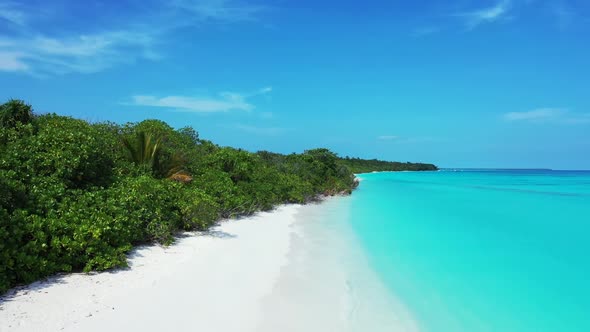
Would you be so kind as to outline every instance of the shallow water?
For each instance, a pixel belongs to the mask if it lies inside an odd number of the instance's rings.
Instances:
[[[351,211],[347,218],[372,270],[389,290],[410,312],[422,332],[461,332],[500,331],[505,332],[590,331],[590,172],[536,171],[481,171],[453,171],[362,174],[360,187],[344,204]]]
[[[287,265],[283,267],[279,279],[272,292],[262,302],[264,316],[256,331],[261,332],[272,331],[365,332],[417,331],[414,321],[403,306],[399,303],[370,266],[364,251],[352,230],[350,219],[351,197],[340,197],[324,201],[320,204],[302,206],[292,229],[291,247]]]

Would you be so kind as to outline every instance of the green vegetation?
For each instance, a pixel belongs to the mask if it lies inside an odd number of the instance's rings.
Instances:
[[[351,171],[356,174],[373,172],[376,171],[434,171],[439,169],[434,164],[416,163],[405,162],[407,163],[384,161],[375,159],[367,160],[356,158],[351,158],[347,157],[339,160],[340,164],[346,166]]]
[[[126,254],[135,244],[155,242],[170,244],[175,233],[184,230],[206,230],[219,219],[251,214],[261,210],[268,210],[281,203],[305,203],[321,195],[350,193],[356,185],[351,168],[357,172],[362,162],[356,159],[340,159],[327,149],[308,150],[301,154],[285,155],[263,151],[256,153],[216,145],[200,138],[193,128],[173,129],[162,121],[150,120],[122,125],[111,123],[93,123],[53,114],[34,115],[30,105],[12,100],[0,106],[0,293],[16,285],[31,282],[58,272],[103,270],[126,265]],[[362,164],[368,170],[382,170],[367,164]]]

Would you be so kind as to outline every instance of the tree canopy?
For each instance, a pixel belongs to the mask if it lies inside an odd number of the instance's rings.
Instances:
[[[266,151],[254,153],[229,147],[222,147],[201,138],[195,130],[189,127],[176,130],[158,119],[120,125],[108,122],[94,123],[54,114],[34,115],[31,107],[22,101],[11,100],[0,106],[0,293],[18,284],[27,283],[58,272],[102,270],[125,265],[127,252],[135,245],[148,242],[171,243],[176,232],[188,230],[205,230],[220,219],[250,214],[285,203],[305,203],[319,196],[351,193],[356,184],[353,172],[378,170],[427,169],[431,167],[355,159],[341,159],[328,149],[312,149],[300,154],[285,155]]]
[[[376,159],[368,160],[357,158],[351,158],[348,157],[340,159],[340,163],[356,174],[380,171],[434,171],[439,169],[433,164],[421,163],[385,161]]]

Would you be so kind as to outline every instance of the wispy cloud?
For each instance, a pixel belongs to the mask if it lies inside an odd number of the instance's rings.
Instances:
[[[24,3],[17,5],[11,2],[1,2],[0,7],[0,24],[4,19],[5,25],[13,32],[4,35],[0,34],[0,71],[23,72],[36,76],[43,76],[75,72],[84,73],[92,73],[123,63],[132,63],[141,58],[150,59],[158,59],[157,53],[154,49],[155,39],[153,31],[136,26],[132,28],[116,28],[97,31],[61,31],[59,35],[46,32],[50,30],[35,24],[38,19],[47,20],[46,8],[28,5]],[[58,25],[62,23],[59,17],[51,16],[51,20],[48,24]]]
[[[246,101],[245,97],[239,94],[226,92],[221,94],[217,97],[202,97],[180,96],[174,96],[158,97],[150,95],[138,95],[132,96],[132,100],[131,105],[140,106],[156,107],[169,109],[177,111],[201,113],[206,113],[225,112],[235,110],[250,111],[254,109],[254,106]]]
[[[569,124],[590,124],[590,113],[586,113],[584,114],[578,114],[574,116],[564,118],[564,123]]]
[[[503,115],[504,119],[508,121],[515,122],[549,123],[576,124],[581,124],[590,123],[590,113],[580,113],[572,112],[564,108],[540,108],[529,111],[519,112],[510,112]]]
[[[417,136],[419,137],[409,137],[390,135],[377,136],[377,140],[383,142],[383,144],[393,144],[397,145],[404,144],[412,144],[429,143],[439,141],[441,140],[438,138],[422,136],[424,137]]]
[[[126,105],[151,107],[164,108],[176,111],[199,113],[210,113],[234,111],[234,110],[243,111],[250,111],[256,108],[249,100],[261,95],[266,95],[272,92],[272,87],[268,86],[248,93],[222,92],[214,96],[198,96],[172,95],[160,97],[153,95],[133,95],[130,102],[122,103]]]
[[[563,1],[555,1],[551,6],[551,10],[557,21],[558,27],[563,30],[570,26],[574,20],[575,16],[575,12],[570,8],[568,4]]]
[[[0,71],[29,71],[29,66],[22,61],[23,54],[15,51],[16,52],[0,52]]]
[[[156,60],[158,56],[152,48],[154,41],[151,36],[139,32],[125,31],[113,31],[111,32],[83,35],[63,38],[53,38],[40,35],[34,37],[5,39],[0,38],[0,70],[9,71],[23,71],[34,75],[41,76],[52,74],[64,74],[73,72],[86,73],[93,73],[121,63],[132,63],[141,58]]]
[[[458,10],[453,10],[453,14],[447,15],[458,19],[469,30],[473,30],[483,25],[509,21],[514,19],[522,15],[538,15],[540,11],[548,12],[551,17],[557,26],[563,30],[575,23],[576,19],[581,18],[576,10],[576,5],[574,1],[566,0],[541,1],[535,0],[495,0],[487,7],[481,7],[472,9]],[[427,35],[431,33],[429,28],[415,30],[414,35],[416,36]],[[476,4],[481,2],[472,1]]]
[[[395,140],[399,138],[399,136],[391,135],[382,135],[377,137],[378,140],[382,140],[386,141]]]
[[[382,144],[390,146],[409,145],[413,145],[430,144],[442,141],[444,141],[444,139],[426,136],[419,136],[411,137],[391,135],[383,135],[377,137],[378,144]]]
[[[441,27],[431,26],[427,26],[425,27],[421,27],[414,30],[411,35],[414,37],[422,37],[432,35],[437,33],[441,31]]]
[[[567,110],[560,108],[540,108],[529,111],[519,112],[510,112],[505,114],[504,117],[506,120],[513,121],[535,121],[551,119],[555,119],[561,117]]]
[[[271,112],[263,112],[259,113],[260,118],[266,119],[270,119],[274,117],[274,114]]]
[[[20,9],[18,4],[11,2],[0,2],[0,24],[3,21],[10,22],[8,23],[19,25],[23,25],[27,22],[27,17],[24,11]]]
[[[456,14],[456,16],[463,18],[468,29],[473,29],[477,27],[482,24],[488,23],[492,23],[506,17],[512,5],[512,0],[502,0],[492,6],[485,8],[467,12]]]
[[[279,127],[263,127],[241,124],[235,124],[233,127],[236,129],[252,134],[256,135],[271,136],[276,136],[284,133],[290,129]]]
[[[266,7],[261,5],[256,5],[245,2],[242,3],[229,0],[178,0],[171,2],[171,5],[178,9],[185,11],[193,15],[198,19],[209,19],[228,22],[245,21],[249,21],[256,20],[258,14],[266,9]]]
[[[125,25],[112,23],[101,24],[99,28],[73,31],[61,30],[59,34],[51,33],[45,27],[34,24],[37,18],[43,17],[45,23],[58,26],[68,19],[68,15],[52,17],[49,23],[44,13],[44,7],[0,1],[0,26],[5,23],[15,31],[9,35],[0,35],[0,71],[23,72],[36,76],[42,76],[72,73],[94,73],[121,64],[133,63],[141,59],[158,60],[163,57],[162,47],[177,28],[200,25],[204,21],[222,21],[226,23],[253,20],[263,7],[231,0],[179,0],[171,2],[157,0],[145,3],[145,13],[129,17]]]

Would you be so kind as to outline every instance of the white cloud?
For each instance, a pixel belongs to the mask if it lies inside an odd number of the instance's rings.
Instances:
[[[493,6],[473,11],[457,14],[456,16],[462,17],[465,19],[465,23],[469,29],[473,29],[482,24],[487,23],[491,23],[496,21],[504,17],[508,13],[512,3],[511,0],[502,0]]]
[[[210,113],[234,111],[253,111],[256,107],[249,100],[257,96],[270,94],[272,91],[272,87],[265,87],[250,93],[222,92],[215,96],[189,95],[172,95],[166,96],[144,95],[137,95],[131,96],[131,101],[124,103],[124,105],[141,106],[163,108],[182,112],[205,113]],[[272,113],[268,112],[264,112],[258,115],[263,118],[268,118],[272,117]]]
[[[560,29],[565,29],[573,23],[575,16],[575,12],[564,2],[559,1],[552,4],[552,11],[557,20],[557,24]]]
[[[141,58],[154,59],[156,55],[152,49],[153,41],[151,37],[138,32],[124,31],[114,31],[110,32],[63,38],[53,38],[40,35],[33,37],[18,39],[0,39],[0,70],[22,71],[39,76],[50,74],[65,74],[73,72],[86,73],[96,72],[123,63],[132,63]],[[10,66],[18,62],[21,66]]]
[[[272,92],[273,88],[269,86],[267,87],[261,88],[259,91],[260,94],[266,94]]]
[[[584,114],[578,114],[574,116],[568,117],[564,119],[564,123],[569,124],[590,124],[590,113],[586,113]]]
[[[383,144],[393,144],[397,145],[414,144],[429,143],[436,142],[441,140],[440,138],[430,137],[423,136],[423,137],[417,136],[419,137],[408,137],[392,135],[384,135],[376,137],[379,141],[388,142]]]
[[[223,21],[230,21],[230,22],[255,20],[258,14],[266,8],[260,5],[249,4],[245,2],[241,3],[236,1],[226,0],[176,0],[170,4],[180,10],[185,11],[193,15],[197,20],[208,19]]]
[[[240,124],[236,124],[235,123],[234,128],[248,133],[257,135],[274,136],[282,134],[288,130],[288,129],[280,127],[262,127]]]
[[[162,58],[159,48],[177,28],[199,25],[204,19],[231,22],[253,20],[263,7],[245,3],[241,4],[231,0],[179,0],[172,3],[162,0],[147,2],[143,13],[130,17],[125,25],[101,25],[100,30],[71,31],[63,30],[60,34],[50,33],[44,27],[35,25],[38,18],[46,24],[59,25],[68,18],[67,12],[60,17],[56,16],[46,17],[46,7],[28,5],[24,3],[17,4],[0,0],[0,24],[6,21],[19,27],[10,35],[0,35],[0,71],[23,72],[36,76],[42,76],[72,73],[94,73],[117,65],[133,63],[141,59],[158,60]],[[260,93],[269,93],[273,88],[264,88]]]
[[[0,24],[3,20],[21,26],[25,24],[27,20],[27,16],[25,14],[22,10],[18,8],[17,4],[9,2],[0,3]]]
[[[412,33],[411,35],[414,37],[422,37],[432,35],[437,33],[441,31],[441,28],[434,26],[426,26],[428,27],[423,27],[415,29]]]
[[[535,121],[553,119],[560,117],[567,111],[561,108],[540,108],[535,110],[520,112],[510,112],[505,114],[504,117],[506,120],[513,121]]]
[[[26,71],[30,68],[25,63],[21,61],[22,54],[20,53],[4,52],[0,52],[0,71],[14,71],[12,72],[21,71]]]
[[[269,119],[274,117],[274,114],[271,112],[263,112],[259,113],[259,116],[264,119]]]
[[[132,96],[132,100],[131,105],[142,106],[166,108],[186,112],[204,113],[225,112],[235,110],[249,111],[254,109],[254,106],[246,101],[244,96],[236,93],[226,93],[220,93],[218,98],[206,97],[176,96],[159,97],[148,95],[138,95]]]
[[[269,95],[273,90],[274,89],[270,86],[267,86],[254,91],[252,91],[248,93],[242,94],[245,97],[252,97],[264,95]]]
[[[519,112],[510,112],[503,115],[504,119],[508,121],[517,122],[551,123],[574,124],[581,124],[590,123],[590,114],[586,113],[575,113],[563,108],[540,108],[529,111]]]

